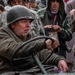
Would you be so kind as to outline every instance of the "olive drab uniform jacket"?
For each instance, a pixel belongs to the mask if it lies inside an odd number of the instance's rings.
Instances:
[[[28,34],[28,35],[25,39],[21,39],[14,34],[11,29],[7,26],[3,27],[1,27],[0,30],[0,71],[8,71],[13,70],[13,66],[11,66],[11,59],[16,50],[19,49],[19,50],[15,55],[16,58],[23,58],[24,56],[24,60],[21,62],[20,60],[19,63],[17,61],[13,64],[17,67],[24,64],[25,65],[20,68],[22,69],[23,67],[23,70],[30,69],[31,68],[32,70],[32,67],[36,65],[34,62],[34,61],[31,55],[36,52],[39,52],[38,55],[41,61],[46,59],[51,53],[50,50],[45,49],[46,47],[44,43],[45,42],[43,38],[40,42],[40,40],[36,41],[33,41],[23,46],[22,46],[27,40],[31,38],[30,36],[32,35]],[[65,59],[63,58],[62,58],[55,54],[54,54],[45,62],[43,63],[48,64],[52,64],[50,63],[54,64],[58,64],[58,61],[61,59]]]

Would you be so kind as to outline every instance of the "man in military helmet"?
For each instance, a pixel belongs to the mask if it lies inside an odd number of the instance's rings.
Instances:
[[[1,27],[0,32],[0,71],[11,71],[11,70],[13,71],[20,70],[18,71],[22,70],[26,72],[27,73],[32,73],[32,74],[37,71],[40,71],[40,69],[36,69],[39,67],[35,67],[36,65],[36,64],[33,59],[32,56],[33,53],[39,52],[38,55],[41,60],[42,61],[46,59],[47,59],[47,58],[51,53],[51,51],[49,51],[54,49],[52,48],[56,48],[58,45],[58,41],[55,39],[53,39],[53,43],[51,39],[49,39],[45,40],[45,39],[33,41],[28,43],[24,45],[24,43],[30,39],[31,37],[31,35],[29,31],[30,27],[30,23],[32,22],[34,18],[32,14],[30,13],[28,9],[21,5],[15,5],[17,6],[13,6],[7,13],[7,25],[3,27]],[[57,65],[61,71],[62,70],[64,72],[66,72],[68,70],[67,63],[66,63],[64,58],[60,57],[57,55],[53,54],[46,62],[43,63],[47,65],[53,64],[57,64]],[[13,57],[17,58],[21,58],[20,59],[24,57],[24,59],[19,61],[20,60],[16,61],[13,61],[12,63],[12,59]],[[17,52],[17,53],[14,52],[18,51]],[[49,49],[51,50],[48,50]]]
[[[0,22],[0,26],[4,26],[7,25],[6,16],[7,13],[11,8],[12,7],[16,5],[23,5],[28,8],[30,12],[34,15],[35,18],[31,24],[31,32],[32,30],[35,34],[35,36],[42,34],[42,35],[45,34],[44,31],[42,23],[39,17],[36,12],[30,9],[29,8],[29,0],[9,0],[7,1],[8,5],[8,6],[5,7],[5,12],[0,16],[2,16]]]

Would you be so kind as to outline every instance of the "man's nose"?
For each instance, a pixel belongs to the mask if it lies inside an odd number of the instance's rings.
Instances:
[[[30,27],[30,21],[27,21],[26,26],[26,27]]]

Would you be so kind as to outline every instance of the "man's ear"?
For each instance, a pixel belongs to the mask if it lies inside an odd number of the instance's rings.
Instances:
[[[11,28],[14,28],[16,24],[16,22],[15,22],[11,24]]]

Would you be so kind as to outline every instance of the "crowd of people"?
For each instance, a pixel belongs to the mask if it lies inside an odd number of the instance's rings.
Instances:
[[[66,57],[66,52],[70,52],[71,51],[66,44],[66,42],[70,41],[72,38],[72,34],[74,33],[75,29],[75,10],[75,6],[73,5],[75,1],[73,0],[69,0],[65,5],[64,0],[39,0],[41,1],[35,0],[0,0],[1,1],[3,1],[0,4],[0,69],[1,73],[15,71],[23,71],[26,75],[43,74],[38,66],[37,61],[36,62],[34,56],[37,56],[40,61],[42,67],[43,64],[45,71],[44,69],[44,73],[46,73],[45,70],[46,70],[48,74],[53,73],[59,73],[59,71],[65,73],[66,73],[73,69],[69,69],[69,66]],[[58,68],[58,70],[55,70],[55,68]]]

